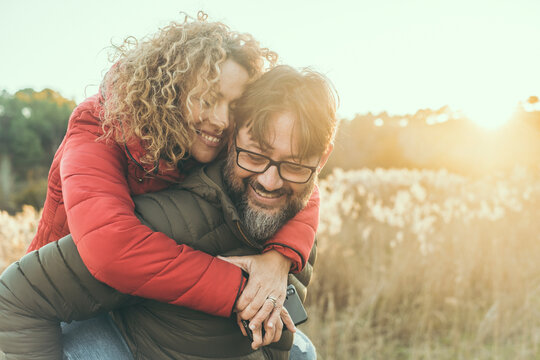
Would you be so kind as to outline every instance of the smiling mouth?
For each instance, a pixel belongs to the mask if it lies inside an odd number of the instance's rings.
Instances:
[[[256,188],[252,185],[250,185],[252,189],[253,189],[255,193],[264,198],[271,199],[275,199],[280,197],[283,195],[284,195],[282,191],[267,192],[259,188]]]
[[[219,137],[217,136],[211,135],[205,132],[203,132],[200,130],[196,130],[196,133],[208,143],[212,144],[217,145],[221,142],[222,137],[220,135]]]

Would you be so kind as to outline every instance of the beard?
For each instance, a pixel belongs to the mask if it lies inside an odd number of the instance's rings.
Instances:
[[[236,155],[235,150],[229,151],[224,169],[224,181],[226,190],[237,210],[243,225],[243,228],[249,237],[261,244],[273,236],[281,227],[298,213],[306,205],[314,186],[314,181],[312,178],[309,183],[305,184],[305,188],[299,193],[295,194],[293,190],[287,186],[281,188],[270,192],[266,190],[256,179],[257,174],[244,178],[240,178],[234,174],[234,170],[237,166],[236,161]],[[267,205],[255,205],[249,201],[248,190],[249,186],[275,196],[286,196],[285,204],[279,207],[271,207]]]

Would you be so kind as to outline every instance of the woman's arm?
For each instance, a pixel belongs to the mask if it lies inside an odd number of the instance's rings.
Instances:
[[[99,280],[122,292],[173,304],[185,306],[218,316],[230,316],[243,281],[241,270],[233,265],[185,245],[179,245],[172,239],[141,224],[135,215],[127,178],[127,166],[123,150],[119,145],[97,141],[99,125],[91,113],[82,111],[77,120],[79,125],[70,127],[66,136],[60,167],[64,204],[70,231],[76,244],[82,259],[92,274]],[[210,300],[201,300],[200,293]]]

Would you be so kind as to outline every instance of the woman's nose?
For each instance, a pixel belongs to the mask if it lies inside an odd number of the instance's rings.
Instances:
[[[226,130],[229,126],[229,109],[228,104],[222,103],[217,106],[212,112],[210,119],[210,123],[218,129],[222,131]]]

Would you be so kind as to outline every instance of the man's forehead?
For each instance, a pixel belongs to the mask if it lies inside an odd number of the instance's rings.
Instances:
[[[285,129],[281,128],[277,128],[270,123],[263,133],[254,130],[252,126],[244,127],[239,130],[237,139],[241,141],[243,146],[247,146],[255,149],[262,154],[269,156],[278,152],[281,157],[291,158],[298,158],[297,136],[294,136],[294,131],[284,131]]]
[[[254,130],[252,126],[250,126],[241,128],[238,132],[237,138],[241,140],[244,145],[249,145],[259,147],[262,151],[264,147],[269,149],[267,150],[271,150],[276,140],[276,134],[272,126],[269,126],[267,130],[260,134]]]
[[[295,113],[288,111],[277,113],[268,118],[245,122],[238,132],[238,139],[241,144],[240,147],[248,147],[252,151],[258,152],[276,160],[283,160],[297,162],[304,164],[310,164],[319,159],[322,154],[316,154],[309,151],[313,144],[309,142],[314,140],[308,135],[301,132],[310,130],[303,129]]]

